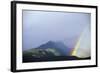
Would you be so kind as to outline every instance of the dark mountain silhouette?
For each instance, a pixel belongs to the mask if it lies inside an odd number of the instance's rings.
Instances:
[[[60,52],[63,57],[63,55],[66,56],[66,55],[69,56],[70,54],[70,49],[69,48],[65,46],[63,42],[58,42],[48,41],[47,43],[43,44],[36,48],[39,49],[46,49],[51,48],[55,49]]]

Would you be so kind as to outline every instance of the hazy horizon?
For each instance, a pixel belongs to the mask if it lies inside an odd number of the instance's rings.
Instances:
[[[63,12],[55,12],[51,11],[53,12],[45,11],[31,11],[23,10],[23,38],[22,36],[23,42],[22,44],[23,50],[32,49],[30,48],[35,48],[49,41],[60,41],[62,42],[67,46],[71,48],[74,47],[75,44],[78,39],[85,28],[89,26],[90,28],[90,21],[91,15],[88,13],[79,13]]]

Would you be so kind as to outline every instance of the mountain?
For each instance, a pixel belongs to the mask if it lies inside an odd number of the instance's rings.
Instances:
[[[55,42],[51,41],[46,42],[48,43],[43,44],[36,48],[46,49],[47,48],[54,48],[55,46]]]
[[[79,58],[75,56],[71,56],[70,53],[70,48],[66,47],[64,43],[63,42],[59,42],[49,41],[47,43],[43,44],[38,47],[30,49],[26,51],[23,51],[23,62],[35,62],[50,61],[57,61],[72,60],[79,60],[92,59],[89,57],[83,58]]]
[[[59,42],[49,41],[47,43],[43,44],[36,48],[39,49],[46,49],[51,48],[56,50],[60,52],[62,56],[66,56],[67,54],[67,56],[71,54],[70,53],[69,48],[65,46],[63,42]]]
[[[62,52],[63,50],[63,52],[66,56],[70,56],[71,50],[72,49],[68,47],[62,42],[56,42],[56,44],[59,48],[59,50],[60,48]]]

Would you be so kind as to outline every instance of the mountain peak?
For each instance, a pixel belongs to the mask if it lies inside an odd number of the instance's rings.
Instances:
[[[46,43],[56,43],[53,41],[49,41]]]
[[[56,43],[52,41],[48,41],[48,42],[39,46],[38,48],[44,49],[49,48],[54,48]]]
[[[57,42],[53,41],[50,41],[46,42],[46,43],[41,45],[38,47],[36,48],[39,49],[48,49],[49,48],[59,50],[57,51],[61,52],[62,55],[69,55],[70,51],[69,53],[69,48],[62,42],[61,41]]]

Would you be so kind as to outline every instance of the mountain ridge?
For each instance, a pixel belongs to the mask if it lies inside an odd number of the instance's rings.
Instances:
[[[53,48],[59,51],[61,54],[67,56],[65,55],[70,55],[69,48],[66,46],[65,45],[63,42],[59,41],[60,42],[48,41],[47,43],[43,44],[36,48],[38,49],[42,49]]]

